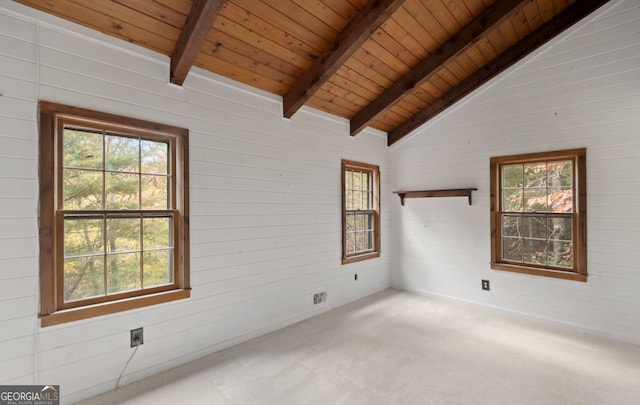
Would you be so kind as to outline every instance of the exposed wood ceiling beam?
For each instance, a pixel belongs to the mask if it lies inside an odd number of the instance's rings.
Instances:
[[[388,133],[388,145],[390,146],[440,113],[464,97],[535,50],[609,1],[610,0],[579,0],[531,33],[513,46],[453,88],[409,119]]]
[[[432,78],[441,66],[454,59],[476,43],[485,35],[526,4],[535,0],[499,0],[479,15],[448,41],[413,68],[409,73],[396,82],[376,99],[352,118],[350,122],[350,132],[353,137],[362,130],[381,113],[401,99],[411,90]]]
[[[290,89],[283,99],[283,115],[289,118],[332,76],[353,53],[403,4],[404,0],[370,0],[359,13],[338,36],[334,42],[314,61],[312,65]]]
[[[182,85],[189,71],[195,60],[198,53],[201,49],[216,17],[224,4],[225,0],[194,0],[188,17],[185,25],[177,41],[173,52],[171,56],[170,79],[171,83]]]

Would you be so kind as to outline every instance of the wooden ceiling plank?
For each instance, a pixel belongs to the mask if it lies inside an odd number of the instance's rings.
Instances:
[[[272,42],[279,45],[278,47],[283,48],[300,56],[305,62],[295,64],[300,68],[307,67],[311,62],[321,52],[303,41],[290,35],[277,26],[268,21],[237,5],[233,2],[228,2],[225,7],[223,14],[218,18],[228,20],[236,27],[242,27],[243,30],[237,29],[235,31],[240,40],[250,36],[255,39],[246,42],[252,42],[256,44],[260,44],[260,37],[268,38]],[[304,69],[301,70],[300,75],[304,74]],[[215,28],[218,23],[214,23]]]
[[[344,66],[348,67],[352,70],[359,73],[361,75],[366,74],[366,78],[376,85],[382,88],[386,88],[391,85],[392,85],[393,81],[388,78],[380,73],[372,67],[367,65],[359,58],[355,55],[347,61]]]
[[[517,11],[510,19],[514,28],[518,35],[518,41],[522,39],[532,32],[531,31],[526,17],[526,16],[522,10]]]
[[[148,15],[158,20],[168,24],[176,28],[181,29],[184,25],[186,21],[186,16],[167,6],[156,1],[142,0],[114,0],[115,2],[134,10]]]
[[[171,83],[182,85],[188,73],[205,41],[214,21],[224,5],[225,0],[194,0],[190,13],[175,46],[174,50],[171,56],[170,77]]]
[[[547,0],[537,0],[538,6],[543,22],[549,21],[553,17],[554,13],[553,6],[552,2],[551,2]]]
[[[349,66],[345,64],[341,67],[329,81],[330,82],[335,78],[339,77],[342,78],[358,88],[362,88],[366,91],[368,100],[371,101],[375,99],[380,92],[385,89],[371,80],[367,77],[363,76],[360,72],[354,70]]]
[[[533,1],[523,8],[523,12],[526,18],[529,25],[530,30],[533,31],[543,23],[542,18],[537,5],[537,1]]]
[[[154,33],[142,29],[135,25],[130,24],[117,17],[106,16],[100,12],[79,4],[66,0],[59,0],[55,2],[43,2],[35,0],[19,0],[19,2],[28,6],[38,9],[56,16],[95,30],[155,51],[163,54],[168,55],[171,50],[173,45],[173,41]]]
[[[214,67],[216,59],[226,60],[227,62],[236,64],[242,68],[253,72],[257,76],[267,77],[287,85],[292,85],[297,79],[300,73],[301,69],[295,66],[273,57],[245,43],[238,41],[219,31],[214,30],[220,41],[213,43],[207,40],[204,45],[202,50],[198,55],[194,64],[205,69],[209,70]],[[200,65],[199,61],[206,60],[207,65]],[[208,56],[206,59],[200,58],[204,56]]]
[[[88,1],[71,0],[72,2],[114,19],[118,19],[126,23],[131,26],[137,27],[149,33],[148,35],[158,35],[173,41],[177,39],[180,34],[180,30],[164,21],[156,19],[151,16],[116,2],[107,1],[96,3]]]
[[[358,59],[367,66],[381,75],[385,77],[393,83],[404,75],[398,71],[397,60],[392,55],[380,48],[380,46],[373,41],[369,41],[354,53],[352,59]],[[405,66],[408,72],[408,67]]]
[[[498,28],[504,39],[507,43],[509,47],[514,46],[520,39],[518,34],[513,25],[512,20],[508,20],[502,23]]]
[[[213,29],[208,35],[208,40],[212,42],[216,41],[214,34],[215,31],[220,31],[237,40],[248,44],[263,51],[264,54],[268,54],[285,62],[297,66],[303,70],[307,69],[312,63],[307,54],[303,56],[277,42],[270,39],[244,25],[239,24],[234,21],[230,20],[224,15],[220,15],[214,23]]]
[[[480,40],[477,45],[478,49],[487,60],[488,61],[495,59],[498,55],[499,54],[493,46],[487,37],[486,36]]]
[[[411,89],[430,79],[441,66],[461,54],[474,45],[488,32],[499,25],[515,10],[519,9],[522,5],[531,0],[503,0],[488,8],[460,31],[446,43],[441,46],[437,51],[422,61],[386,91],[376,100],[367,106],[352,119],[350,125],[350,132],[353,137],[367,126],[370,121],[387,108],[392,105]]]
[[[381,28],[389,37],[394,39],[410,52],[413,56],[413,57],[419,61],[427,57],[429,53],[429,50],[425,48],[421,42],[417,40],[403,27],[402,23],[394,18],[390,18]]]
[[[192,0],[153,0],[186,16],[185,17],[185,21],[191,9],[192,4]],[[142,0],[143,2],[147,2],[149,0]]]
[[[440,46],[446,42],[451,37],[440,23],[420,1],[408,1],[404,4],[404,8],[422,25],[424,31],[428,32],[437,44]]]
[[[262,19],[279,28],[290,37],[295,38],[307,44],[318,52],[313,52],[316,57],[320,54],[322,50],[329,46],[330,41],[325,38],[318,33],[311,30],[310,27],[304,25],[301,20],[297,19],[291,14],[286,15],[261,1],[253,0],[234,0],[235,4],[252,14],[258,16]]]
[[[335,72],[379,27],[405,0],[371,0],[367,4],[339,35],[329,48],[326,48],[320,56],[283,98],[283,113],[285,117],[289,118],[312,96],[314,92],[322,86]]]
[[[388,145],[390,146],[452,105],[456,102],[476,89],[523,58],[609,1],[610,0],[581,0],[574,3],[552,19],[524,38],[516,45],[510,48],[495,59],[459,84],[403,124],[388,133]]]
[[[343,0],[322,0],[320,1],[339,15],[343,16],[349,21],[355,17],[359,11],[359,8],[348,2]]]
[[[251,83],[252,87],[266,91],[273,94],[283,94],[289,85],[278,80],[274,80],[268,77],[256,75],[254,71],[250,71],[235,63],[221,58],[214,58],[211,54],[198,53],[195,63],[198,66],[206,67],[209,71],[242,83]]]
[[[399,40],[401,38],[396,38],[389,34],[385,30],[379,29],[371,39],[390,52],[396,58],[402,61],[406,66],[415,66],[421,60],[415,56],[415,53],[410,50]]]
[[[500,29],[495,29],[487,34],[487,39],[491,44],[495,51],[499,54],[505,51],[510,45],[506,41]]]
[[[399,23],[414,39],[417,42],[429,53],[434,52],[440,45],[427,29],[417,21],[415,16],[410,13],[407,8],[406,3],[398,9],[395,15],[394,15]]]
[[[448,34],[450,36],[454,35],[461,30],[463,26],[460,24],[448,8],[442,2],[442,0],[421,0],[427,9],[435,18]]]

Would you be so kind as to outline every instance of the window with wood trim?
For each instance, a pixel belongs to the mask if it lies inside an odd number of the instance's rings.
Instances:
[[[344,264],[380,256],[380,225],[379,192],[380,183],[378,166],[344,160],[342,160],[342,199],[343,203],[342,228],[343,246],[342,263]]]
[[[42,327],[189,297],[188,186],[188,130],[160,124],[47,102],[40,102],[40,206],[39,210],[41,317]]]
[[[560,151],[496,157],[491,158],[491,267],[495,269],[581,281],[587,280],[586,198],[586,148]]]

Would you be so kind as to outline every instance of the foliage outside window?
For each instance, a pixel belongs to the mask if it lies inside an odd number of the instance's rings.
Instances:
[[[491,158],[491,184],[492,268],[553,277],[585,281],[587,276],[586,257],[586,149],[575,149],[562,151]]]
[[[342,160],[342,171],[343,191],[342,195],[343,203],[343,248],[342,263],[344,264],[380,256],[380,241],[379,188],[379,170],[378,166]]]
[[[188,130],[45,102],[41,102],[40,173],[40,229],[41,317],[43,326],[85,318],[188,297],[188,203],[187,164]]]

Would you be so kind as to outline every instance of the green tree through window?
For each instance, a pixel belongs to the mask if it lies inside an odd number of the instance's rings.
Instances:
[[[60,322],[48,318],[63,309],[88,309],[74,313],[77,319],[105,313],[103,308],[111,308],[115,311],[188,297],[188,197],[187,166],[188,130],[49,103],[41,102],[41,228],[52,232],[41,232],[41,286],[43,323]],[[112,303],[97,310],[91,305]]]
[[[168,142],[154,141],[65,127],[63,133],[63,205],[68,213],[64,219],[64,292],[65,302],[168,284],[172,282],[172,246],[170,213],[148,212],[144,210],[168,210],[170,206],[167,193],[171,179],[169,160],[170,148]]]

